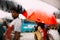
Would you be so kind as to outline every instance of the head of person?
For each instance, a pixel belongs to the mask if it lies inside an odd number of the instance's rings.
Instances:
[[[38,30],[40,31],[42,29],[41,26],[38,26]]]
[[[55,26],[53,24],[51,25],[50,25],[49,29],[54,29]]]
[[[12,8],[11,10],[12,16],[14,19],[19,17],[19,10],[16,8]]]

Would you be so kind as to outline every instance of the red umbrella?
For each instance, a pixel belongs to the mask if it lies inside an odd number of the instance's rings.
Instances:
[[[29,20],[40,22],[47,24],[57,24],[56,19],[54,15],[49,15],[45,12],[40,10],[27,10],[29,11],[25,11],[23,15]]]
[[[53,14],[57,9],[58,11],[58,9],[44,2],[36,0],[23,0],[19,2],[18,3],[22,5],[26,10],[23,15],[28,19],[33,21],[44,22],[46,24],[56,24],[57,23],[56,20],[55,16]],[[32,3],[31,4],[31,2],[32,2]],[[53,10],[52,11],[52,9],[53,9]]]

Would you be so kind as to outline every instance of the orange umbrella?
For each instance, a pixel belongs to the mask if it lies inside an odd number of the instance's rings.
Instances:
[[[25,11],[23,15],[28,19],[33,21],[44,22],[46,24],[57,24],[55,16],[52,14],[59,9],[56,8],[54,7],[53,6],[41,1],[35,0],[23,0],[17,3],[21,4],[23,7],[24,7],[26,11]],[[32,2],[32,3],[31,4],[31,2]],[[52,9],[53,9],[53,10],[52,11]]]
[[[47,24],[57,24],[56,19],[54,15],[49,15],[45,12],[40,10],[28,10],[24,12],[23,15],[28,19],[34,21],[41,22]]]

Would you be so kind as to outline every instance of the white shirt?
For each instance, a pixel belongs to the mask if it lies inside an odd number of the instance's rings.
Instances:
[[[10,24],[10,26],[14,25],[14,31],[16,31],[21,32],[21,28],[22,24],[21,19],[17,18],[13,20]]]
[[[47,32],[50,34],[51,34],[54,40],[59,40],[59,34],[57,30],[51,29]]]

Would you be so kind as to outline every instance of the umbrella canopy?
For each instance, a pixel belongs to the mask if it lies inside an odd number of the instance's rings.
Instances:
[[[32,12],[31,14],[30,13],[26,13],[26,12],[23,15],[26,16],[26,18],[33,21],[41,22],[46,24],[57,24],[55,16],[53,14],[52,16],[49,16],[46,14],[47,13],[40,10],[35,10],[35,11],[32,10],[32,11],[29,12]],[[29,14],[28,16],[27,14]],[[33,11],[33,12],[32,11]],[[27,16],[26,15],[27,15]]]
[[[26,10],[24,14],[22,15],[26,16],[27,19],[34,21],[42,22],[46,24],[57,24],[55,16],[53,14],[54,12],[58,10],[58,9],[46,3],[41,1],[38,1],[34,0],[36,1],[32,0],[34,1],[30,0],[21,0],[20,3]],[[31,3],[32,2],[34,3]],[[53,9],[53,10],[52,11],[52,9]]]

